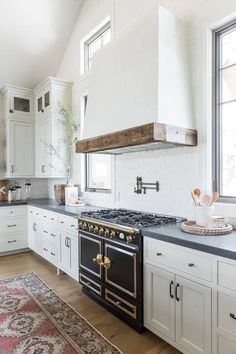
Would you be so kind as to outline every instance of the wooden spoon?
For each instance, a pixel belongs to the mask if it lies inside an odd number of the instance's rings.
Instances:
[[[201,203],[200,202],[200,200],[201,190],[199,188],[195,188],[193,192],[194,192],[196,198],[197,204],[198,207]]]
[[[205,195],[203,199],[203,201],[204,205],[209,206],[209,205],[211,198],[209,195]]]
[[[192,190],[191,194],[192,198],[194,201],[195,206],[198,206],[199,204],[198,205],[199,201],[197,196],[194,192],[194,190]]]
[[[209,206],[212,206],[219,198],[219,192],[213,192],[211,199],[209,203]]]

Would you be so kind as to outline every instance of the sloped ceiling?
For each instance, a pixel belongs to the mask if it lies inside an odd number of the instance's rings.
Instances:
[[[55,75],[65,50],[69,38],[76,20],[83,0],[0,0],[0,87],[5,83],[33,88],[48,75]]]

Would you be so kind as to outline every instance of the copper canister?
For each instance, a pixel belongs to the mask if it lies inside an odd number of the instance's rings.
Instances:
[[[10,185],[10,181],[8,180],[0,180],[0,202],[3,202],[8,200],[8,190]]]

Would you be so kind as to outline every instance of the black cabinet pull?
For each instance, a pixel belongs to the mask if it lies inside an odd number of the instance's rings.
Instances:
[[[44,248],[44,251],[48,252],[48,249]]]
[[[13,241],[8,241],[9,245],[11,243],[16,243],[18,241],[14,240],[11,240]]]
[[[48,231],[44,230],[44,233],[47,234],[48,234]]]
[[[7,225],[8,228],[12,227],[16,227],[16,224],[10,224],[12,225]]]
[[[194,263],[188,263],[189,268],[190,267],[194,267],[195,266]]]
[[[67,240],[68,238],[66,236],[65,241],[65,246],[68,247],[67,244]]]
[[[178,301],[179,303],[180,299],[178,296],[178,292],[179,284],[177,283],[175,290],[175,295],[176,301]]]
[[[236,320],[236,318],[235,314],[231,313],[230,312],[230,317],[235,320]]]
[[[157,252],[156,254],[157,256],[161,256],[163,254],[161,252]]]
[[[174,296],[172,292],[172,287],[174,284],[173,280],[172,282],[171,280],[169,287],[169,293],[171,298],[172,298],[173,300]]]
[[[54,256],[55,256],[55,253],[51,252],[51,255]]]

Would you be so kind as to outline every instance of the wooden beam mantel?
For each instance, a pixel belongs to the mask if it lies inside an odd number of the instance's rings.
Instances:
[[[135,127],[118,131],[92,138],[81,140],[76,143],[76,153],[93,153],[112,150],[117,150],[117,154],[121,148],[122,149],[130,147],[151,145],[155,144],[157,150],[159,148],[157,143],[161,143],[162,149],[165,142],[169,147],[172,143],[175,146],[197,146],[197,131],[192,129],[183,128],[156,122],[154,123],[150,123]],[[132,150],[135,151],[134,147]]]

